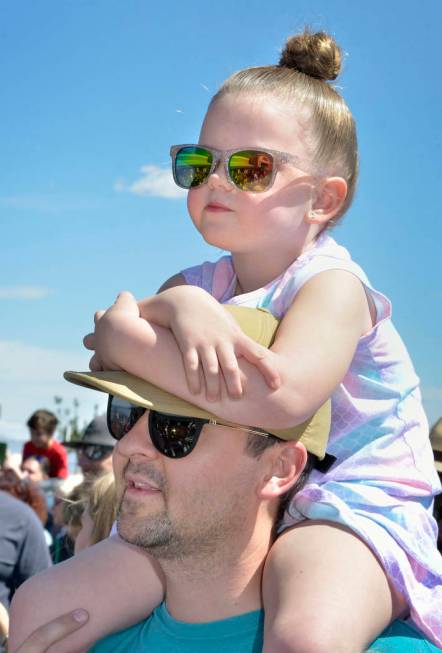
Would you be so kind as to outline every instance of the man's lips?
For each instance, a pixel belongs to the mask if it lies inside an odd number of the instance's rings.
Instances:
[[[126,490],[131,493],[148,493],[148,494],[161,492],[158,486],[148,479],[143,478],[139,477],[126,476],[125,479],[126,486]]]

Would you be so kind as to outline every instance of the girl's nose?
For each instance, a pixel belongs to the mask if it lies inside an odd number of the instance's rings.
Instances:
[[[118,441],[116,446],[118,450],[119,454],[127,458],[137,455],[146,457],[150,459],[156,458],[160,455],[159,453],[152,443],[149,433],[148,426],[148,410],[136,423],[132,428],[122,439]]]
[[[223,161],[219,160],[213,172],[209,176],[208,181],[208,185],[210,189],[221,188],[228,191],[233,190],[233,187],[226,175],[225,165]]]

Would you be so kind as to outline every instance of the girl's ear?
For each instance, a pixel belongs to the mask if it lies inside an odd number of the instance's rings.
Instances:
[[[307,452],[304,445],[299,442],[287,442],[282,445],[276,445],[267,451],[272,454],[270,461],[269,471],[265,477],[260,490],[260,495],[262,499],[269,500],[275,499],[290,490],[301,474],[307,462]]]
[[[317,224],[324,225],[333,218],[340,210],[345,200],[347,193],[347,183],[342,177],[329,177],[324,180],[318,190],[316,199],[312,202],[312,206],[305,216],[306,221],[310,224]]]

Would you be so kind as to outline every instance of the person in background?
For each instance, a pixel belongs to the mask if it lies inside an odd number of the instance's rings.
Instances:
[[[37,483],[48,480],[49,479],[50,465],[49,459],[45,457],[30,456],[23,461],[21,465],[21,470],[23,478],[25,478]]]
[[[442,483],[442,418],[440,418],[433,426],[430,432],[430,439],[434,455],[436,469]],[[438,525],[438,549],[441,554],[442,552],[442,494],[440,494],[435,497],[434,508],[434,515]]]
[[[24,445],[22,457],[22,463],[31,456],[47,458],[50,466],[49,473],[49,478],[60,478],[65,479],[68,475],[68,469],[67,452],[63,445],[56,440],[54,436],[58,421],[57,417],[51,412],[46,410],[37,410],[32,414],[27,423],[30,433],[30,440]]]
[[[8,610],[10,601],[16,589],[26,580],[37,573],[51,566],[51,562],[42,524],[33,509],[21,500],[4,491],[0,490],[0,601]]]
[[[45,497],[37,484],[28,479],[19,479],[0,478],[0,490],[6,492],[27,504],[32,508],[44,527],[46,522],[48,513]]]
[[[92,420],[85,430],[80,439],[75,441],[63,441],[64,446],[77,450],[78,463],[85,478],[93,478],[105,473],[112,471],[112,453],[115,442],[108,431],[105,413]]]
[[[9,628],[9,616],[8,612],[5,607],[1,602],[0,605],[0,653],[5,653],[7,644]]]
[[[63,481],[54,489],[53,504],[51,513],[52,517],[52,529],[53,543],[50,550],[53,563],[56,564],[72,557],[74,550],[74,542],[70,535],[69,530],[66,524],[66,504],[70,501],[77,501],[81,495],[79,488],[82,486],[82,477],[73,476]]]
[[[77,554],[84,549],[103,540],[109,536],[117,515],[117,498],[113,472],[108,472],[92,480],[88,480],[76,487],[66,501],[63,513],[70,537],[74,542],[74,553]]]

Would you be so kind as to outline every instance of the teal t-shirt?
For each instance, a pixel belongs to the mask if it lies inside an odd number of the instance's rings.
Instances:
[[[180,622],[173,619],[167,610],[165,603],[162,603],[152,614],[149,618],[129,628],[99,640],[87,653],[197,653],[262,653],[263,633],[264,612],[259,610],[219,621],[197,624]]]
[[[207,623],[194,624],[175,621],[168,612],[164,602],[152,614],[149,618],[129,628],[99,640],[87,653],[172,653],[262,653],[264,611],[255,611],[224,620]],[[421,633],[403,621],[396,621],[379,636],[367,650],[367,653],[436,653],[440,650],[423,637]]]

